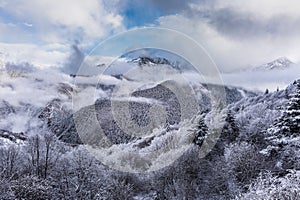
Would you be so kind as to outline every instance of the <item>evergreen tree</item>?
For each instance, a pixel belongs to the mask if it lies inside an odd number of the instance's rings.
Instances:
[[[234,141],[235,141],[239,134],[239,129],[235,122],[235,119],[231,111],[229,110],[225,119],[225,123],[222,132],[221,137],[226,143],[230,143]]]
[[[268,148],[269,155],[274,158],[277,157],[277,161],[276,167],[283,171],[287,169],[300,168],[300,143],[299,139],[300,133],[300,79],[299,81],[294,82],[295,88],[295,93],[291,94],[289,100],[286,110],[285,110],[280,118],[275,122],[274,126],[268,129],[268,133],[269,137],[268,139],[272,147],[273,148]]]
[[[273,135],[280,135],[278,134],[285,136],[295,136],[299,135],[300,131],[300,84],[300,80],[294,82],[296,89],[295,93],[291,95],[286,109],[283,113],[281,117],[277,120],[273,128],[271,128],[271,132],[273,132]]]
[[[239,135],[239,129],[237,125],[236,124],[234,116],[230,110],[229,110],[224,118],[225,118],[225,122],[220,136],[214,147],[210,153],[208,154],[208,158],[211,159],[218,158],[216,157],[224,155],[224,151],[227,144],[228,145],[232,143],[236,140]]]
[[[207,135],[208,131],[208,127],[206,125],[203,117],[200,117],[198,120],[197,124],[195,126],[192,131],[195,133],[195,138],[193,139],[193,143],[199,146],[201,146]]]
[[[269,90],[267,89],[266,88],[265,94],[269,94]]]

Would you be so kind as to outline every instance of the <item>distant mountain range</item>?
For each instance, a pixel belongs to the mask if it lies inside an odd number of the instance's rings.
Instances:
[[[63,138],[71,132],[76,132],[70,121],[72,117],[70,109],[71,101],[73,92],[87,92],[96,90],[100,94],[95,101],[99,106],[104,100],[100,97],[106,98],[110,96],[115,87],[118,82],[123,81],[131,82],[140,81],[139,79],[134,80],[122,75],[106,75],[104,82],[96,82],[91,80],[93,77],[86,76],[82,77],[77,77],[76,88],[73,83],[73,77],[63,74],[59,71],[52,71],[48,73],[44,73],[38,70],[32,70],[21,76],[10,75],[11,70],[7,68],[0,74],[3,79],[0,86],[3,91],[3,95],[0,100],[0,115],[4,118],[9,116],[11,121],[6,120],[2,120],[0,124],[0,128],[7,135],[14,135],[11,133],[18,133],[22,132],[26,135],[32,128],[29,122],[37,121],[37,124],[42,121],[46,121],[50,129]],[[167,69],[171,68],[176,69],[181,72],[185,71],[181,68],[176,68],[172,61],[165,58],[155,57],[139,57],[127,62],[141,66],[141,70],[149,70],[153,66],[154,73],[150,73],[151,76],[156,73],[155,69],[163,65],[166,69],[163,73],[170,73]],[[252,92],[239,87],[225,86],[227,105],[232,104],[244,99],[257,96],[258,93]],[[286,58],[281,58],[271,62],[252,69],[255,70],[272,70],[288,68],[295,64]],[[142,90],[143,95],[146,91],[148,96],[142,95],[139,97],[148,98],[154,98],[156,94],[160,94],[164,92],[157,92],[160,85],[154,85],[153,87]],[[204,94],[199,94],[199,103],[204,112],[209,112],[209,98]],[[214,88],[221,86],[210,84],[204,84],[199,81],[192,86],[195,92],[209,86]],[[25,84],[29,86],[25,88],[32,88],[32,98],[23,96],[22,89]],[[14,67],[13,71],[23,70],[23,68],[18,67]],[[45,109],[49,112],[47,116],[41,114]],[[13,96],[15,103],[10,103],[13,94],[19,94]],[[137,105],[148,105],[147,103],[141,102]],[[22,122],[17,121],[18,118],[23,118]],[[51,79],[48,74],[53,74]],[[46,89],[48,91],[46,96],[45,94]],[[23,117],[27,115],[27,120]],[[143,66],[148,66],[143,69]],[[71,141],[76,143],[78,141]]]

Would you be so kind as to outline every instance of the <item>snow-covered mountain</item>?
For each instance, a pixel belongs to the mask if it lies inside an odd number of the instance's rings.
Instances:
[[[264,64],[260,66],[255,67],[251,70],[258,71],[278,70],[285,70],[289,68],[293,65],[295,64],[287,58],[285,57],[281,57],[271,62]]]
[[[246,88],[252,90],[257,90],[263,92],[267,89],[270,91],[275,91],[279,88],[280,89],[286,88],[290,83],[290,82],[299,78],[300,68],[298,63],[294,63],[288,59],[284,57],[282,57],[271,62],[257,66],[253,67],[249,67],[233,71],[226,73],[222,73],[221,75],[225,85],[233,85],[233,86]]]
[[[138,63],[130,63],[136,67],[134,73],[119,76],[106,74],[101,77],[89,76],[71,76],[56,69],[38,70],[27,64],[19,70],[17,65],[0,71],[0,181],[0,199],[15,199],[5,195],[18,195],[37,190],[56,198],[81,199],[93,193],[108,199],[173,199],[183,199],[189,194],[193,195],[185,199],[228,199],[251,196],[247,200],[258,194],[262,186],[264,192],[271,188],[288,184],[293,192],[299,185],[299,175],[291,173],[299,167],[299,124],[299,104],[300,80],[294,82],[285,89],[267,93],[256,93],[239,87],[218,85],[210,83],[204,83],[194,78],[186,79],[196,98],[196,103],[200,108],[199,113],[194,113],[194,107],[190,108],[184,117],[181,102],[189,102],[192,96],[181,96],[169,88],[182,86],[182,82],[170,79],[178,72],[182,76],[187,75],[182,71],[178,71],[164,61],[146,61],[140,67]],[[213,109],[210,91],[220,91],[224,89],[226,95],[225,101],[213,105],[223,110]],[[137,86],[134,91],[126,90],[116,94],[120,87],[129,85]],[[135,133],[123,127],[134,125],[129,120],[138,125]],[[72,100],[76,100],[80,107],[72,106]],[[124,192],[127,196],[115,195],[117,191]],[[274,185],[272,180],[280,181],[280,184]],[[215,133],[221,134],[215,139]],[[161,80],[168,73],[167,79]],[[66,182],[73,183],[66,187]],[[78,95],[83,98],[73,98]],[[161,111],[167,111],[160,116]]]
[[[141,56],[128,61],[130,63],[135,63],[139,65],[140,66],[147,66],[160,65],[164,65],[169,66],[180,72],[193,71],[195,70],[191,64],[190,64],[186,61],[182,59],[180,61],[178,60],[170,60],[166,58],[162,57],[153,57]]]
[[[140,65],[153,65],[164,64],[169,65],[171,64],[170,61],[165,58],[155,57],[154,58],[148,57],[138,57],[140,58],[136,58],[131,61],[131,62],[136,63],[138,63]]]
[[[85,102],[83,105],[88,106],[96,102],[96,105],[109,108],[109,104],[104,103],[106,98],[109,98],[117,85],[123,82],[132,83],[143,81],[150,77],[163,78],[163,74],[173,75],[175,72],[182,73],[174,69],[167,59],[159,58],[155,59],[149,58],[137,58],[131,65],[141,64],[145,67],[138,68],[135,73],[142,75],[139,77],[129,78],[122,75],[106,75],[102,76],[99,81],[97,77],[89,76],[78,76],[74,77],[63,73],[58,69],[54,68],[45,70],[37,69],[27,63],[19,65],[9,63],[1,70],[0,77],[1,96],[0,103],[0,129],[7,131],[7,133],[23,133],[26,135],[36,131],[46,125],[53,132],[71,143],[80,143],[78,138],[71,139],[71,135],[75,136],[75,129],[72,117],[72,95],[81,93],[88,95],[92,94],[92,98],[79,100]],[[168,106],[168,98],[163,96],[166,91],[159,91],[159,85],[145,86],[139,93],[137,97],[144,98],[143,101],[134,103],[130,106],[136,107],[147,106],[155,98],[157,102],[161,101]],[[208,84],[203,84],[199,81],[189,83],[199,97],[199,107],[205,112],[209,112],[210,102],[208,95],[201,92],[213,87],[223,87],[218,85]],[[256,95],[256,93],[240,88],[226,86],[226,103],[228,104],[239,101],[243,98]],[[171,106],[170,109],[174,112],[168,115],[175,117],[181,108],[177,106]],[[137,109],[136,115],[147,111]],[[161,70],[163,67],[163,73],[157,75],[157,70]],[[109,128],[112,130],[117,130],[117,128]],[[107,123],[105,126],[111,127]],[[160,93],[161,97],[157,96]]]

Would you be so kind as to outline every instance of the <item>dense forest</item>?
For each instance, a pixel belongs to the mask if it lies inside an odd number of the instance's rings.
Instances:
[[[46,123],[36,133],[26,137],[19,134],[1,130],[1,136],[6,140],[1,140],[0,153],[0,199],[144,199],[300,199],[300,134],[300,80],[294,82],[285,89],[244,98],[227,106],[224,116],[225,123],[220,137],[210,152],[204,157],[200,157],[200,147],[208,133],[208,129],[206,125],[207,113],[202,113],[191,125],[189,131],[193,133],[192,145],[180,158],[170,165],[156,171],[139,173],[124,172],[110,168],[100,162],[87,150],[85,145],[71,143],[61,140],[53,129],[53,124]],[[58,117],[57,123],[61,123],[62,114],[53,112],[47,119],[54,119]],[[40,115],[45,114],[45,110],[41,110]]]

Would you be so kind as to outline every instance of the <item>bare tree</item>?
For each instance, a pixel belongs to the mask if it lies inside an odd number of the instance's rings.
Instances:
[[[29,160],[31,171],[37,176],[46,179],[48,175],[49,171],[57,162],[57,161],[62,153],[61,148],[58,141],[56,140],[56,136],[50,133],[47,133],[43,135],[36,135],[30,138],[28,142],[28,146]]]
[[[13,144],[7,147],[2,147],[0,150],[0,159],[1,165],[0,163],[1,176],[3,176],[10,179],[17,173],[17,163],[19,155],[19,148],[17,145]]]

